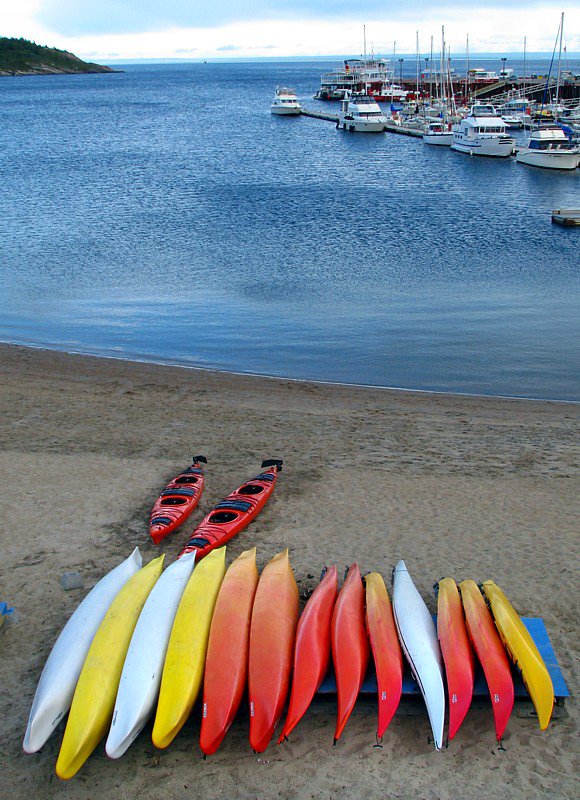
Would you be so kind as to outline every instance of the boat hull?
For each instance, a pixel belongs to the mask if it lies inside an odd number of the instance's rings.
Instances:
[[[453,133],[431,133],[429,134],[423,134],[423,139],[424,143],[431,145],[440,146],[451,146],[453,142]]]
[[[474,681],[474,659],[466,628],[460,596],[455,581],[449,577],[438,582],[438,603],[437,632],[445,666],[449,703],[449,740],[455,736],[464,719],[471,704]]]
[[[255,594],[258,582],[258,571],[256,565],[256,547],[242,553],[229,567],[222,582],[215,606],[209,635],[204,682],[203,710],[199,745],[206,756],[216,752],[238,711],[247,683],[250,624]]]
[[[459,142],[455,139],[451,145],[451,149],[467,154],[476,156],[499,157],[506,158],[510,156],[514,149],[514,141],[502,142],[495,140],[486,140],[484,139],[477,142]]]
[[[290,116],[299,116],[301,113],[301,109],[298,105],[297,107],[286,108],[275,106],[271,106],[271,113],[275,115]]]
[[[252,613],[250,633],[248,676],[248,688],[250,711],[250,744],[255,752],[263,752],[269,744],[276,725],[282,714],[288,693],[299,610],[299,594],[286,549],[274,557],[266,566],[261,574],[256,592]]]
[[[175,615],[184,590],[194,568],[195,554],[191,554],[173,563],[163,572],[149,595],[137,622],[124,663],[116,699],[112,722],[105,748],[107,755],[114,759],[121,757],[137,737],[153,712],[159,691],[164,661]]]
[[[130,556],[102,578],[90,591],[67,622],[54,645],[43,669],[35,694],[23,743],[24,751],[31,754],[40,750],[70,708],[77,683],[90,646],[98,629],[113,601],[126,582],[141,568],[142,560],[137,547]]]
[[[206,516],[190,536],[178,558],[189,552],[195,551],[198,562],[214,549],[223,545],[247,526],[263,508],[270,497],[276,485],[277,474],[282,468],[282,460],[263,461],[262,467],[268,467],[251,481],[247,481],[229,495],[211,511]]]
[[[547,730],[554,704],[554,689],[548,670],[531,636],[502,590],[492,581],[488,580],[481,585],[489,604],[500,636],[512,660],[517,666],[536,710],[541,731]]]
[[[402,690],[403,664],[402,654],[391,605],[383,578],[378,572],[365,575],[366,624],[375,665],[378,689],[378,723],[377,734],[379,738],[383,735],[396,711],[400,701]]]
[[[484,671],[490,694],[495,723],[496,737],[500,742],[507,725],[514,704],[514,686],[507,655],[484,599],[476,583],[471,580],[463,580],[459,586],[468,634]]]
[[[149,563],[130,578],[113,601],[94,638],[84,663],[74,695],[56,766],[56,772],[59,778],[67,780],[73,777],[82,766],[106,733],[110,725],[124,661],[137,620],[150,592],[161,573],[164,558],[163,554]]]
[[[528,165],[546,169],[565,170],[574,170],[579,166],[580,158],[580,154],[576,153],[556,152],[547,153],[536,150],[529,150],[522,148],[516,152],[516,161]]]
[[[166,536],[182,524],[191,514],[197,506],[201,497],[204,486],[204,473],[200,461],[207,462],[204,456],[196,456],[192,465],[169,482],[157,499],[150,514],[149,523],[149,532],[155,544],[159,544]]]
[[[288,711],[284,726],[279,738],[279,743],[286,739],[308,709],[314,695],[324,679],[329,665],[331,650],[331,620],[338,592],[337,567],[333,566],[326,573],[308,600],[297,626],[294,658],[293,679]]]
[[[443,749],[443,733],[445,713],[445,694],[443,678],[443,665],[435,627],[432,617],[425,603],[416,588],[409,574],[404,561],[399,561],[395,568],[393,575],[393,611],[401,645],[425,701],[437,751]]]
[[[355,562],[350,568],[335,605],[331,626],[331,642],[337,689],[338,703],[338,712],[334,738],[335,744],[340,737],[356,702],[366,671],[370,654],[370,648],[365,625],[364,592],[359,567]]]
[[[163,750],[171,743],[188,718],[200,690],[204,672],[210,625],[217,596],[225,571],[225,548],[219,548],[197,565],[184,591],[174,619],[163,669],[158,703],[152,735],[153,744]]]

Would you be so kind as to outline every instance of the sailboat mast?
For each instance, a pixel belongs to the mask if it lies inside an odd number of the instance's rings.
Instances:
[[[465,90],[465,105],[469,106],[469,65],[470,67],[469,60],[469,36],[467,33],[466,42],[466,67]]]
[[[418,31],[416,31],[416,84],[415,101],[417,105],[419,96],[419,38]]]
[[[562,44],[563,34],[564,14],[563,11],[561,15],[560,30],[560,39],[559,46],[558,67],[557,79],[556,92],[556,96],[554,112],[554,120],[557,124],[558,118],[558,112],[559,92],[560,88],[561,68],[561,62]]]

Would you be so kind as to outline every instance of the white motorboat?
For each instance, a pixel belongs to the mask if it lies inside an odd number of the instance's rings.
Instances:
[[[576,145],[569,140],[562,129],[556,125],[542,127],[537,130],[532,131],[525,145],[517,148],[516,153],[516,160],[520,163],[551,169],[560,169],[571,170],[577,168],[580,163],[580,146]]]
[[[342,102],[337,124],[338,129],[354,132],[384,132],[387,119],[377,102],[370,96],[364,93],[347,93],[346,97]]]
[[[502,114],[501,118],[502,120],[508,128],[522,128],[524,125],[524,119],[521,115],[507,114]]]
[[[300,115],[301,111],[301,106],[297,98],[294,90],[284,87],[277,87],[274,100],[271,106],[271,113],[279,115]]]
[[[423,135],[423,142],[430,145],[449,146],[453,143],[453,133],[451,125],[438,120],[437,122],[428,122]]]
[[[506,125],[500,117],[492,116],[478,116],[473,112],[477,109],[475,106],[470,110],[470,114],[453,127],[453,141],[450,147],[457,151],[473,155],[497,157],[507,157],[511,155],[515,146],[515,140],[506,133]]]
[[[426,704],[436,749],[440,751],[443,747],[443,735],[445,712],[445,693],[443,675],[443,663],[435,626],[431,614],[409,575],[405,562],[400,560],[393,571],[393,607],[394,617],[402,648],[409,662],[414,677],[418,684]]]

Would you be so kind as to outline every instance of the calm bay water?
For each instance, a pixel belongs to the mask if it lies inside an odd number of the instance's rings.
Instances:
[[[525,167],[512,160],[478,159],[396,135],[347,135],[321,119],[273,117],[268,110],[276,84],[292,84],[307,107],[337,108],[312,101],[322,72],[338,65],[334,62],[127,66],[124,73],[111,75],[8,78],[0,80],[0,296],[0,340],[72,351],[289,377],[411,388],[580,400],[579,231],[551,225],[551,209],[580,207],[580,171],[558,174]]]

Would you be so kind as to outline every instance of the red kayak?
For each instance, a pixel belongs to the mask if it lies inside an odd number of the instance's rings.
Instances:
[[[262,468],[267,468],[252,480],[245,483],[229,495],[211,511],[205,517],[191,535],[178,558],[195,550],[197,562],[212,550],[223,545],[248,525],[262,509],[271,495],[276,483],[277,473],[282,470],[282,460],[274,459],[262,461]]]
[[[355,562],[350,568],[335,605],[331,626],[331,641],[337,688],[338,702],[338,715],[334,738],[335,745],[340,736],[352,711],[365,676],[370,650],[365,624],[364,591],[359,566]]]
[[[391,604],[383,578],[378,572],[371,572],[365,576],[366,594],[366,624],[375,664],[378,689],[378,722],[377,737],[381,738],[389,724],[399,704],[402,692],[403,660]]]
[[[325,676],[329,665],[331,649],[331,620],[338,592],[337,567],[333,566],[323,577],[309,599],[300,618],[297,629],[294,656],[294,670],[291,694],[287,716],[278,743],[286,739],[305,713]]]
[[[509,661],[490,612],[476,583],[471,580],[464,580],[459,585],[468,633],[485,674],[492,702],[497,741],[500,742],[507,725],[514,703],[514,688]]]
[[[238,710],[247,682],[250,621],[258,579],[258,571],[256,565],[256,547],[242,553],[229,567],[222,582],[214,610],[209,637],[205,668],[204,683],[203,714],[200,736],[200,746],[206,756],[215,753],[232,723]]]
[[[266,566],[261,574],[255,596],[251,619],[248,672],[248,692],[250,708],[250,744],[255,752],[263,752],[270,741],[276,725],[282,714],[289,687],[296,630],[299,614],[299,594],[286,549],[274,557]]]
[[[157,499],[150,514],[149,525],[149,532],[153,540],[157,544],[186,520],[199,503],[204,485],[204,474],[200,462],[207,463],[207,459],[203,455],[193,456],[193,464],[170,481]]]
[[[461,725],[470,706],[472,698],[474,681],[474,656],[470,645],[461,602],[456,582],[450,578],[445,578],[436,583],[438,605],[437,628],[438,637],[445,665],[449,702],[449,739],[453,738]]]

